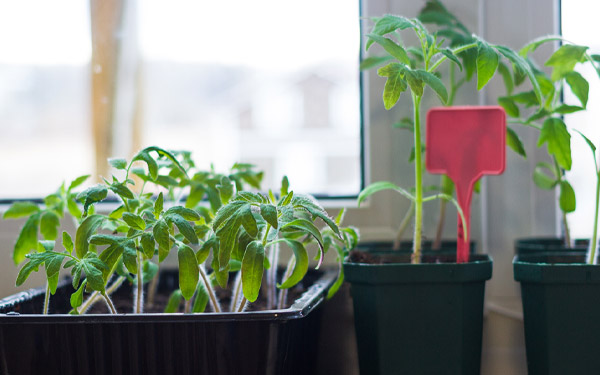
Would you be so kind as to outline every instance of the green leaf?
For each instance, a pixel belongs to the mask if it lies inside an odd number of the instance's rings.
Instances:
[[[172,246],[171,240],[170,239],[169,226],[163,219],[159,219],[156,223],[153,228],[153,233],[154,237],[160,248],[162,248],[166,250],[170,250]]]
[[[294,254],[295,260],[295,264],[292,272],[288,278],[284,280],[282,284],[277,286],[281,289],[287,289],[295,285],[303,279],[308,269],[309,262],[308,255],[306,248],[301,244],[303,243],[293,240],[287,240],[286,238],[285,242],[292,250]]]
[[[218,265],[219,265],[218,271],[224,271],[229,267],[229,263],[232,251],[234,250],[240,230],[241,222],[241,216],[237,215],[233,217],[216,233],[219,239]]]
[[[501,75],[503,79],[508,96],[509,95],[511,95],[514,88],[514,83],[512,75],[507,66],[507,65],[502,62],[499,62],[498,69],[498,71]]]
[[[112,275],[112,272],[115,266],[119,261],[124,251],[124,247],[122,243],[115,243],[112,244],[104,250],[102,252],[99,256],[99,259],[107,265],[107,268],[103,270],[102,275],[105,285]]]
[[[156,181],[158,177],[158,165],[155,159],[149,153],[148,149],[144,149],[139,152],[132,160],[132,162],[137,161],[144,161],[147,165],[149,174],[152,180]]]
[[[145,221],[139,216],[128,212],[125,212],[122,217],[123,219],[130,227],[134,229],[143,231],[146,227]]]
[[[247,233],[252,237],[256,237],[258,234],[258,228],[256,220],[253,215],[252,210],[250,205],[246,205],[242,210],[240,214],[241,214],[241,221],[242,225]]]
[[[498,55],[495,50],[486,43],[482,41],[479,41],[477,50],[478,54],[476,62],[477,68],[477,87],[480,91],[489,81],[494,75],[498,67],[499,61]]]
[[[538,47],[547,42],[554,41],[563,41],[563,38],[560,36],[554,36],[550,35],[552,36],[545,36],[535,39],[526,45],[519,51],[519,55],[523,57],[527,57],[528,54],[536,50]]]
[[[40,211],[40,209],[37,204],[27,201],[21,202],[15,202],[7,209],[3,215],[3,219],[19,218],[29,216]]]
[[[147,283],[151,281],[155,276],[158,273],[159,267],[158,265],[148,260],[145,260],[143,264],[142,270],[143,278],[143,283]]]
[[[560,189],[559,204],[562,211],[566,213],[574,212],[576,208],[576,200],[574,191],[571,185],[567,181],[563,180],[560,183]]]
[[[78,177],[71,182],[67,190],[69,193],[73,189],[79,186],[87,180],[90,176],[91,175],[85,175]]]
[[[242,262],[242,283],[243,293],[247,300],[254,303],[258,297],[262,280],[264,268],[264,263],[265,249],[260,241],[253,241],[247,246]]]
[[[526,158],[526,152],[524,148],[523,144],[520,138],[516,132],[514,130],[507,126],[506,129],[506,144],[516,153],[524,158]]]
[[[307,210],[313,217],[317,217],[324,221],[341,240],[341,234],[338,226],[333,219],[331,219],[323,207],[318,204],[314,197],[307,195],[298,194],[293,198],[292,203],[295,208],[301,208]]]
[[[70,300],[70,304],[73,309],[77,309],[79,307],[83,304],[83,292],[84,292],[87,281],[84,281],[78,289],[71,295]]]
[[[84,204],[84,214],[88,214],[87,213],[89,206],[95,203],[99,202],[103,200],[107,197],[108,190],[106,186],[102,185],[95,185],[85,190],[77,195],[76,199]]]
[[[460,61],[457,56],[453,53],[451,49],[447,48],[443,49],[439,51],[450,60],[455,63],[459,67],[462,72],[463,68],[463,67]]]
[[[536,185],[540,188],[546,190],[550,190],[554,188],[558,183],[560,181],[554,172],[549,164],[541,162],[542,163],[538,163],[534,169],[533,176],[533,180]],[[550,174],[546,173],[545,170],[549,171]]]
[[[508,98],[516,102],[521,103],[528,107],[535,106],[539,105],[540,103],[534,91],[527,91],[526,92],[522,92],[511,96],[509,97]]]
[[[585,110],[586,109],[578,106],[575,106],[563,104],[561,104],[561,105],[555,108],[553,112],[560,114],[568,114],[577,112]]]
[[[37,248],[38,242],[37,238],[38,234],[38,229],[40,218],[40,214],[36,213],[29,217],[21,230],[14,247],[13,258],[15,265],[20,264],[25,259],[25,255],[32,250],[36,250]]]
[[[201,216],[195,210],[181,206],[175,206],[170,208],[165,212],[165,216],[172,215],[170,214],[175,214],[180,216],[189,221],[196,221],[200,220]]]
[[[592,152],[592,155],[594,162],[596,173],[600,175],[600,171],[598,171],[598,169],[596,157],[596,147],[594,143],[591,140],[578,130],[574,129],[574,130],[582,136],[586,142]]]
[[[223,204],[227,204],[230,200],[234,193],[234,186],[232,182],[228,177],[224,176],[220,179],[220,184],[216,186],[219,192],[220,197],[222,205]]]
[[[126,159],[122,158],[109,158],[108,161],[111,166],[116,169],[121,170],[125,170],[127,167],[127,163]]]
[[[503,107],[508,115],[508,116],[512,117],[517,118],[520,116],[520,112],[519,107],[515,104],[514,100],[509,97],[499,97],[498,100],[498,104]]]
[[[183,296],[181,292],[181,290],[177,289],[178,290],[174,290],[169,298],[167,305],[165,308],[164,313],[174,313],[178,312]]]
[[[361,61],[359,68],[361,70],[367,70],[382,64],[389,61],[393,59],[393,56],[389,56],[385,55],[387,56],[371,56],[366,58]]]
[[[196,293],[196,297],[193,304],[192,309],[192,313],[200,313],[204,312],[209,301],[209,295],[205,285],[204,285],[203,281],[200,281],[197,286]]]
[[[41,215],[40,227],[40,231],[43,237],[48,240],[55,240],[58,235],[58,228],[60,225],[60,218],[55,212],[51,211],[46,211]]]
[[[52,253],[57,255],[50,258],[45,262],[46,274],[49,288],[52,295],[54,295],[56,292],[58,284],[59,273],[62,263],[64,259],[64,255],[60,254]]]
[[[419,71],[406,69],[405,67],[404,72],[404,78],[408,84],[408,85],[413,93],[418,96],[423,96],[424,84],[421,75]]]
[[[549,118],[544,121],[538,140],[537,146],[541,147],[544,143],[548,143],[548,152],[555,157],[559,165],[566,170],[570,170],[572,165],[570,141],[571,137],[567,130],[565,123],[559,118]]]
[[[513,65],[513,69],[516,75],[524,75],[528,77],[533,87],[537,99],[541,104],[542,98],[542,94],[540,86],[530,65],[529,62],[522,57],[517,54],[509,48],[505,47],[506,46],[495,45],[494,48],[509,60]],[[516,83],[519,81],[515,79]]]
[[[164,200],[162,191],[158,196],[154,204],[154,214],[156,219],[158,219],[163,210]]]
[[[403,77],[404,68],[401,64],[395,63],[391,63],[378,70],[378,75],[387,78],[384,88],[383,95],[383,100],[386,110],[391,109],[398,101],[401,93],[406,90],[407,84]]]
[[[192,249],[187,246],[181,246],[178,251],[179,271],[179,284],[182,295],[186,300],[190,300],[194,295],[199,279],[199,270],[195,255]]]
[[[180,233],[184,236],[186,240],[193,244],[198,244],[199,240],[197,236],[193,226],[186,220],[182,217],[176,214],[172,214],[166,217],[173,222],[177,227]]]
[[[73,250],[73,242],[71,236],[65,231],[63,231],[62,236],[62,242],[63,246],[68,253],[71,254]]]
[[[144,254],[147,259],[152,259],[154,255],[155,251],[155,243],[153,235],[149,232],[145,232],[141,237],[141,244]]]
[[[447,103],[448,97],[447,91],[443,83],[439,78],[432,74],[428,72],[421,70],[415,72],[418,72],[420,76],[422,81],[434,90],[443,104]]]
[[[410,59],[405,49],[390,39],[385,37],[373,34],[368,34],[367,37],[371,40],[375,42],[384,48],[384,50],[399,61],[406,65],[410,65]]]
[[[383,36],[390,33],[396,30],[403,30],[407,28],[413,28],[416,26],[410,20],[404,17],[389,15],[384,15],[386,16],[377,19],[373,28],[370,34]],[[374,40],[369,39],[366,44],[367,51],[372,44]]]
[[[553,67],[552,75],[551,76],[553,81],[556,81],[565,76],[567,73],[572,72],[577,63],[583,61],[585,54],[589,47],[565,44],[555,51],[551,57],[546,61],[545,65],[548,66]]]
[[[67,208],[69,212],[71,215],[79,220],[82,216],[82,213],[77,204],[77,203],[74,198],[69,198],[67,201]]]
[[[566,74],[565,78],[567,83],[570,87],[573,93],[579,100],[583,108],[587,107],[589,88],[589,84],[585,78],[578,72],[573,71]]]
[[[240,201],[234,200],[226,205],[221,207],[216,213],[215,217],[212,223],[213,230],[216,232],[234,215],[244,206],[248,204],[246,201]]]
[[[96,291],[103,292],[105,287],[104,285],[104,281],[101,270],[97,268],[95,264],[89,261],[82,261],[82,268],[86,275],[88,285],[91,289]]]
[[[28,261],[21,269],[18,274],[16,281],[16,286],[22,285],[33,271],[38,271],[40,265],[46,260],[42,258],[33,258]]]
[[[282,177],[280,192],[280,197],[283,197],[289,194],[289,181],[287,176]]]
[[[138,274],[138,261],[136,249],[134,242],[130,240],[122,241],[123,252],[122,256],[123,260],[123,263],[128,271],[133,274]]]
[[[317,242],[319,246],[318,263],[316,267],[318,269],[321,265],[323,260],[324,252],[323,238],[319,230],[311,221],[303,219],[297,219],[285,224],[281,229],[294,229],[299,230],[311,235]]]
[[[89,247],[88,239],[94,234],[104,221],[106,219],[101,215],[91,215],[86,218],[77,229],[76,233],[75,244],[75,249],[77,257],[81,258],[88,253]]]
[[[266,222],[276,229],[278,228],[278,215],[277,208],[274,206],[270,204],[261,204],[260,207],[260,211],[261,215],[265,220]]]
[[[384,190],[394,190],[400,193],[412,201],[412,200],[416,199],[409,192],[402,188],[390,182],[382,181],[376,182],[371,184],[363,189],[360,193],[358,197],[357,202],[358,206],[368,197],[372,195],[377,192]]]
[[[126,183],[114,183],[109,186],[109,189],[119,196],[124,199],[134,199],[135,197],[133,193],[126,185]]]

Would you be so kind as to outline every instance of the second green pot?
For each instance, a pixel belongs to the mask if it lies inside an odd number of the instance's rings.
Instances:
[[[344,265],[345,279],[350,282],[354,308],[356,333],[359,355],[359,367],[362,375],[389,374],[479,374],[480,370],[485,281],[491,278],[493,261],[486,255],[472,255],[470,263],[433,263],[409,264],[410,255],[400,255],[389,261],[399,260],[405,263],[365,264],[346,261]]]

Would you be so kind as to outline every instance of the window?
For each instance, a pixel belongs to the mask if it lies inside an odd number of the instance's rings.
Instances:
[[[51,3],[39,0],[0,4],[0,127],[3,133],[0,143],[0,159],[12,161],[0,163],[0,171],[5,181],[0,187],[0,198],[40,197],[49,193],[64,180],[88,173],[107,175],[105,158],[112,156],[127,157],[142,147],[154,144],[167,148],[191,150],[200,167],[209,168],[211,163],[223,171],[235,162],[250,162],[265,171],[265,188],[278,188],[282,175],[287,174],[295,190],[330,196],[357,195],[361,185],[360,144],[359,41],[359,3],[342,0],[275,1],[269,0],[220,2],[216,1],[153,0],[113,4],[97,1],[58,0]]]

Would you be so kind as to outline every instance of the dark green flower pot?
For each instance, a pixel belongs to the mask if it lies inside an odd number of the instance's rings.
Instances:
[[[434,250],[432,249],[433,241],[428,240],[423,242],[423,252],[426,253],[430,252],[440,254],[455,254],[457,246],[456,244],[456,240],[442,240],[441,243],[440,249]],[[366,251],[374,253],[381,253],[391,251],[393,251],[393,243],[389,241],[375,241],[371,242],[362,242],[358,245],[357,250]],[[400,242],[400,250],[395,250],[403,253],[412,252],[413,245],[413,241],[407,241],[409,240]],[[476,245],[475,241],[471,241],[470,246],[470,251],[472,255],[476,252]]]
[[[455,260],[455,256],[424,256],[424,261],[433,263],[410,264],[410,254],[387,257],[384,264],[372,264],[354,263],[348,260],[344,264],[345,279],[351,283],[360,371],[362,375],[387,374],[479,374],[480,370],[484,296],[486,280],[490,279],[492,272],[492,260],[486,255],[473,255],[470,263],[435,263],[438,259]]]
[[[586,252],[590,240],[584,239],[576,239],[573,247],[566,247],[563,239],[552,237],[534,237],[530,238],[524,238],[515,240],[515,254],[518,255],[535,254],[549,252],[569,252],[573,251],[578,252]]]
[[[600,266],[584,264],[585,255],[575,255],[567,253],[548,253],[533,255],[518,255],[513,262],[515,280],[520,281],[523,306],[528,374],[600,374],[600,362],[598,358],[600,351]]]

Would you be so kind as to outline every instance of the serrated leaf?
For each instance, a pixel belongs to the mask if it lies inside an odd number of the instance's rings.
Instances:
[[[564,44],[552,54],[552,56],[546,61],[545,65],[553,67],[552,75],[551,76],[553,81],[556,81],[565,76],[567,73],[572,72],[576,64],[582,61],[586,52],[589,48],[585,46],[580,46],[568,44]]]
[[[246,205],[240,212],[241,218],[241,223],[245,230],[250,236],[255,237],[258,235],[258,228],[256,220],[253,215],[252,210],[250,205]]]
[[[138,259],[135,244],[132,240],[128,240],[122,243],[123,247],[123,253],[122,255],[123,263],[128,271],[133,274],[138,274]]]
[[[122,158],[110,158],[109,157],[108,162],[113,168],[120,170],[125,170],[127,167],[127,163],[126,159]]]
[[[583,108],[587,107],[589,88],[589,84],[587,81],[580,73],[574,71],[566,74],[566,81],[574,95],[578,98]]]
[[[394,62],[383,67],[378,70],[378,75],[387,78],[384,88],[383,95],[383,100],[386,110],[393,108],[398,101],[401,93],[407,89],[407,84],[404,79],[404,67],[400,64]]]
[[[87,281],[84,281],[78,289],[73,293],[72,294],[70,298],[70,304],[73,309],[77,309],[79,307],[83,304],[83,292],[84,292]]]
[[[266,222],[276,229],[278,228],[278,216],[277,207],[274,206],[270,204],[261,204],[260,207],[260,211],[261,215],[265,220]]]
[[[144,254],[147,259],[151,259],[154,255],[155,251],[155,242],[152,233],[147,232],[141,235],[141,244]]]
[[[29,216],[40,211],[40,209],[37,204],[27,201],[21,202],[15,202],[4,212],[3,217],[5,219],[14,219]]]
[[[254,303],[258,297],[262,280],[264,268],[264,264],[263,264],[265,253],[264,247],[260,241],[253,241],[247,246],[242,262],[242,285],[243,293],[247,300]]]
[[[560,166],[566,170],[570,170],[572,165],[570,141],[570,135],[567,130],[565,123],[560,118],[549,118],[544,121],[538,140],[537,146],[540,147],[545,143],[547,144],[549,154],[553,155]]]
[[[538,163],[534,169],[533,176],[533,180],[536,185],[537,186],[542,189],[547,190],[553,189],[557,185],[559,181],[558,177],[554,173],[550,166],[546,163]],[[550,174],[546,173],[545,170],[550,171]]]
[[[292,240],[285,240],[285,242],[292,250],[294,254],[295,260],[295,264],[292,272],[288,278],[284,280],[282,284],[278,285],[278,288],[283,289],[287,289],[295,285],[303,279],[308,269],[309,262],[308,255],[306,249],[301,242],[296,241]]]
[[[482,41],[479,41],[477,50],[478,54],[476,62],[477,68],[477,87],[480,91],[489,81],[494,75],[498,67],[499,60],[498,55],[495,50],[486,43]]]
[[[397,44],[392,40],[388,38],[374,34],[368,34],[366,37],[383,47],[386,52],[395,58],[403,64],[410,65],[410,60],[406,51],[403,47]]]
[[[105,287],[104,285],[104,281],[101,270],[96,267],[93,263],[89,261],[84,260],[80,263],[82,264],[82,268],[86,275],[86,279],[89,287],[93,290],[103,292]]]
[[[519,76],[527,76],[529,79],[533,87],[536,96],[539,103],[542,99],[542,94],[541,89],[533,71],[527,60],[517,54],[509,48],[505,47],[506,46],[495,45],[494,48],[510,61],[513,65],[513,70],[515,71],[515,75]],[[521,79],[515,79],[515,84],[520,84]]]
[[[72,190],[73,189],[79,186],[87,180],[90,176],[91,175],[85,175],[78,177],[71,182],[67,190],[67,192],[71,192]]]
[[[132,228],[143,231],[146,227],[146,223],[145,222],[140,216],[133,214],[129,212],[125,212],[122,217],[123,220]]]
[[[517,118],[520,116],[520,112],[519,107],[515,104],[514,100],[509,97],[499,97],[498,100],[498,104],[504,108],[508,116],[512,117]]]
[[[175,206],[170,208],[165,212],[165,216],[169,215],[174,214],[178,215],[189,221],[195,221],[200,220],[201,216],[195,210],[181,206]]]
[[[181,246],[178,250],[179,272],[179,285],[183,296],[186,300],[190,300],[194,295],[199,279],[199,270],[195,255],[192,249],[187,246]]]
[[[68,253],[71,254],[73,250],[73,242],[71,236],[65,231],[63,231],[62,234],[62,242],[63,246]]]
[[[194,244],[198,244],[199,240],[195,232],[194,228],[189,222],[179,215],[175,214],[171,214],[167,217],[176,225],[179,231],[190,243]]]
[[[134,199],[135,197],[133,193],[125,184],[126,183],[114,183],[109,186],[109,189],[119,196],[124,199]]]
[[[403,30],[407,28],[413,28],[415,27],[414,23],[410,20],[404,17],[391,15],[384,15],[386,16],[377,19],[373,28],[371,31],[371,34],[378,35],[382,36],[390,33],[396,30]],[[366,44],[366,49],[369,49],[373,42],[372,40],[368,40]]]
[[[89,249],[89,245],[88,241],[90,237],[94,234],[104,221],[106,219],[101,215],[91,215],[86,218],[77,229],[76,234],[75,245],[75,249],[77,257],[82,258],[86,255]]]
[[[38,235],[38,229],[40,218],[40,213],[36,213],[28,218],[20,232],[14,247],[13,255],[13,259],[16,265],[20,264],[25,259],[25,255],[32,250],[36,250],[38,243],[37,237]]]
[[[153,233],[154,237],[160,248],[162,248],[169,251],[172,246],[170,238],[169,226],[163,219],[159,219],[156,223],[153,228]]]
[[[35,258],[29,260],[21,269],[18,274],[16,281],[16,286],[22,285],[33,271],[38,271],[39,267],[45,260],[41,258]]]
[[[106,186],[102,185],[96,185],[87,189],[80,193],[76,196],[76,200],[82,202],[84,206],[84,214],[88,212],[89,206],[95,203],[99,202],[103,200],[107,197],[108,190]]]
[[[421,80],[427,85],[434,90],[434,91],[438,96],[441,102],[444,104],[448,101],[448,94],[444,84],[437,76],[428,72],[422,70],[418,70]]]
[[[169,298],[167,305],[165,308],[164,313],[174,313],[178,312],[183,296],[180,290],[178,289],[174,290]]]
[[[221,207],[216,213],[215,217],[212,223],[213,230],[216,232],[234,215],[244,206],[249,204],[245,201],[237,201],[235,200],[230,202],[226,205]]]
[[[574,191],[571,185],[567,181],[563,180],[560,183],[560,189],[559,204],[562,211],[566,213],[574,212],[576,209],[576,200]]]
[[[40,227],[40,231],[43,237],[48,240],[56,240],[58,233],[58,228],[60,225],[60,218],[55,212],[51,211],[46,211],[41,215]]]
[[[106,264],[107,268],[102,271],[102,275],[105,285],[109,279],[112,275],[112,271],[121,258],[124,250],[124,246],[120,243],[114,243],[102,251],[103,252],[99,255],[99,259]]]
[[[451,49],[447,48],[440,50],[441,53],[453,62],[459,67],[462,72],[463,68],[463,67],[460,61],[457,56],[453,53]]]
[[[523,144],[520,138],[516,132],[514,130],[507,126],[506,129],[506,143],[511,149],[524,158],[526,158],[526,152],[524,148]]]

